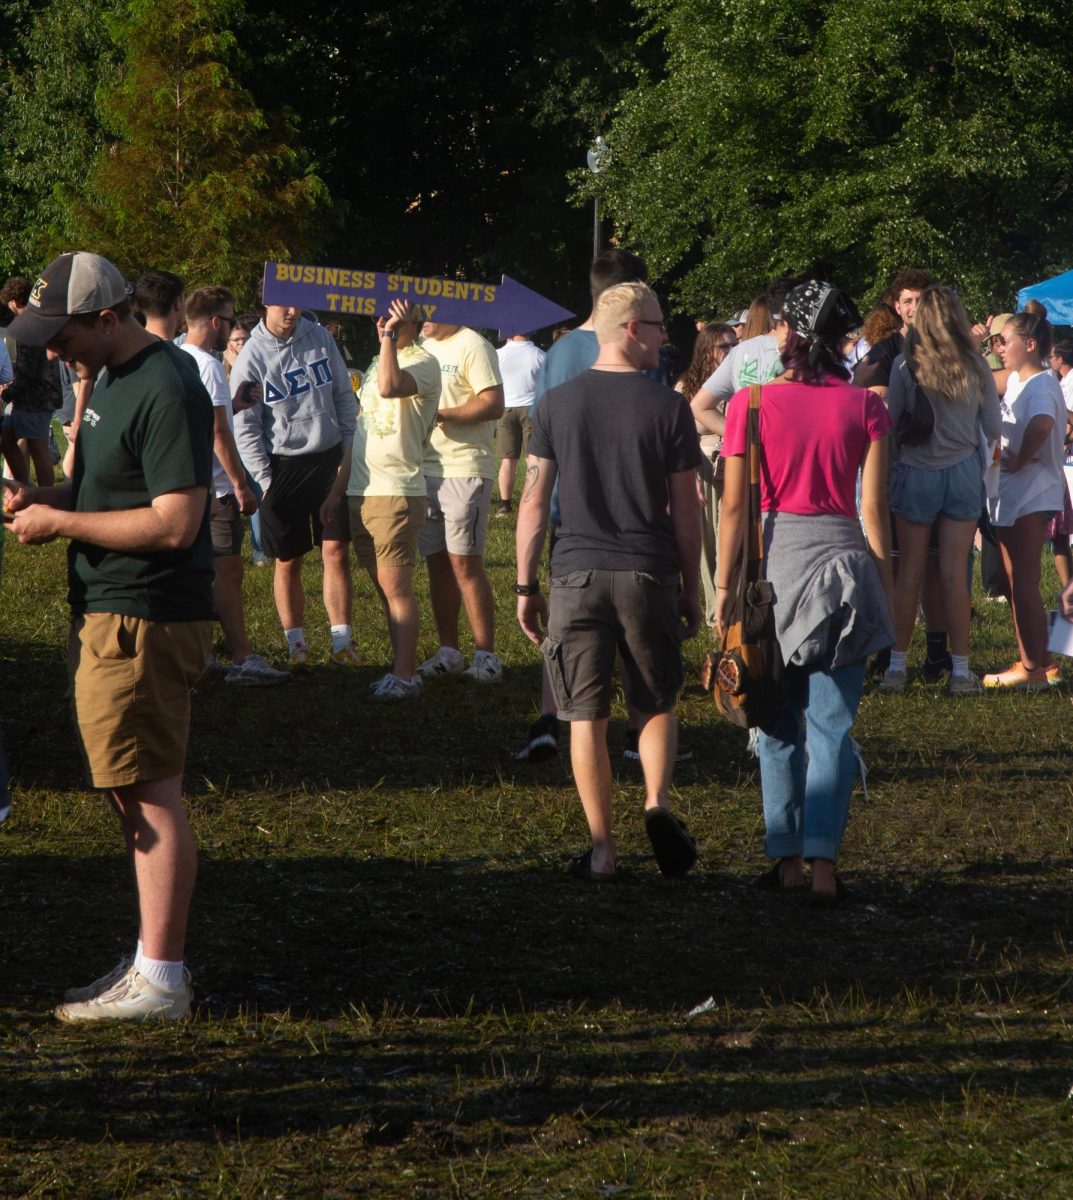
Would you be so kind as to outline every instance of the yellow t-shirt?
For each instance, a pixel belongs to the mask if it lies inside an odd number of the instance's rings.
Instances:
[[[492,344],[471,329],[463,327],[445,340],[424,339],[421,344],[439,363],[441,379],[440,409],[460,407],[484,390],[503,385],[497,356]],[[496,420],[449,428],[435,426],[424,462],[424,474],[445,478],[496,478],[494,439]]]
[[[426,484],[422,466],[438,409],[441,385],[439,366],[435,358],[416,344],[398,351],[399,366],[411,375],[418,388],[417,394],[409,397],[384,398],[378,391],[378,357],[373,360],[364,376],[359,394],[360,410],[352,445],[351,469],[347,492],[351,496],[426,496]]]

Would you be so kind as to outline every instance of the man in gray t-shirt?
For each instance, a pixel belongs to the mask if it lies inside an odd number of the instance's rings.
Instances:
[[[626,283],[601,294],[593,316],[600,354],[591,370],[545,395],[535,417],[517,529],[518,618],[523,631],[543,652],[560,718],[572,722],[571,762],[592,838],[591,848],[571,863],[571,875],[594,882],[613,878],[617,859],[611,827],[611,777],[606,738],[616,651],[621,655],[631,703],[639,718],[639,749],[647,790],[645,824],[660,870],[667,876],[683,876],[696,860],[695,843],[670,809],[669,790],[677,740],[674,704],[683,676],[679,641],[699,628],[699,527],[695,478],[701,455],[685,398],[642,376],[656,364],[665,329],[658,297],[644,283]],[[536,573],[548,524],[552,489],[559,476],[562,523],[553,555],[550,604],[542,596]]]

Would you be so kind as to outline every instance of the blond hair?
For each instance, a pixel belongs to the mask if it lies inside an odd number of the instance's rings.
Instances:
[[[956,403],[967,403],[984,382],[984,377],[990,373],[980,354],[964,308],[958,296],[949,287],[931,286],[923,291],[905,342],[905,359],[921,385],[941,394]]]
[[[613,343],[622,339],[621,327],[627,322],[639,316],[645,303],[650,299],[659,301],[649,285],[641,282],[633,281],[613,286],[601,293],[596,302],[593,315],[593,325],[599,344]]]

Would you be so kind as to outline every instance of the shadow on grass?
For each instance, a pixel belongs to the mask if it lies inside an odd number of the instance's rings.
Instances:
[[[419,702],[400,707],[369,704],[362,699],[370,684],[384,672],[383,664],[346,670],[319,665],[283,686],[264,688],[229,687],[219,677],[203,679],[195,689],[186,776],[187,790],[197,792],[205,779],[238,790],[378,787],[401,790],[438,783],[561,782],[567,778],[569,735],[563,730],[561,758],[538,766],[519,763],[516,758],[539,707],[540,669],[537,663],[509,667],[506,684],[490,688],[454,678],[429,685]],[[86,783],[66,693],[68,684],[63,653],[52,644],[0,642],[0,694],[20,698],[2,714],[10,775],[16,789],[82,790]],[[744,740],[726,725],[689,729],[684,737],[694,757],[679,768],[680,782],[735,780],[741,767],[751,771],[755,765],[743,755]],[[621,761],[625,722],[616,718],[609,735],[616,774],[627,779],[639,778],[639,766]]]
[[[483,860],[441,861],[419,866],[392,859],[317,858],[220,861],[203,854],[189,942],[201,998],[213,1014],[227,1015],[245,1007],[330,1019],[355,1004],[377,1011],[385,1005],[430,1012],[509,1011],[583,1004],[659,1010],[687,1009],[711,993],[719,1003],[752,1006],[773,995],[785,1002],[807,1002],[817,990],[859,988],[880,1003],[915,989],[946,1003],[975,986],[1064,992],[1068,977],[1028,965],[1053,957],[1073,915],[1068,863],[1040,862],[1031,881],[1022,862],[1015,878],[996,864],[986,879],[978,866],[960,876],[919,881],[910,888],[881,878],[849,877],[857,902],[835,911],[816,911],[801,900],[759,893],[748,879],[701,873],[681,883],[664,882],[647,859],[627,857],[619,884],[594,887],[563,877],[561,864],[488,867]],[[27,856],[0,860],[5,912],[0,938],[6,1003],[31,1011],[43,1009],[63,987],[90,979],[115,960],[131,922],[125,863],[118,857]]]
[[[51,1138],[158,1140],[240,1130],[243,1137],[351,1126],[371,1146],[425,1138],[433,1150],[456,1153],[491,1119],[500,1122],[502,1139],[607,1110],[622,1120],[745,1114],[772,1109],[833,1108],[963,1099],[966,1090],[1056,1098],[1068,1084],[1073,1048],[1015,1010],[1020,996],[1061,1005],[1070,980],[1056,944],[1071,916],[1067,863],[1037,862],[1037,879],[992,872],[923,881],[911,890],[881,879],[858,879],[859,904],[820,914],[800,903],[759,893],[742,878],[707,875],[669,886],[638,858],[617,886],[598,888],[563,880],[559,867],[487,869],[479,859],[415,866],[395,860],[319,858],[203,862],[190,938],[201,1012],[195,1025],[158,1030],[57,1029],[47,1011],[66,985],[84,982],[113,962],[130,923],[122,859],[31,856],[0,861],[5,920],[0,928],[0,1008],[8,1011],[5,1134]],[[684,1014],[710,993],[718,1008],[692,1024]],[[728,1031],[719,1014],[749,1012],[750,1028]],[[979,1029],[953,1029],[975,1005],[985,1009]]]

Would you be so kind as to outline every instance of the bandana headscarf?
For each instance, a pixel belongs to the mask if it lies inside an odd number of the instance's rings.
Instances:
[[[799,337],[811,343],[809,357],[810,364],[815,365],[821,346],[826,346],[838,359],[840,341],[849,332],[862,324],[862,319],[853,302],[831,283],[815,280],[810,280],[790,290],[783,304],[783,318]]]

